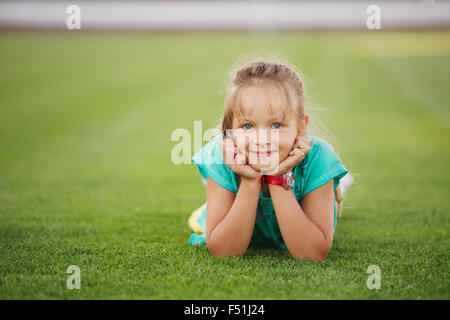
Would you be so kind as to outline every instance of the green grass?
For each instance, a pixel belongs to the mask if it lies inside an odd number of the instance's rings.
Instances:
[[[450,109],[450,32],[392,33],[382,31],[361,33],[217,34],[87,33],[5,33],[0,35],[0,299],[307,299],[450,299],[449,265]],[[170,159],[172,130],[184,127],[193,132],[193,120],[204,120],[203,129],[210,128],[219,115],[223,104],[222,83],[228,69],[240,54],[261,48],[278,51],[294,59],[311,81],[307,87],[317,106],[321,107],[320,120],[332,134],[330,140],[357,181],[344,200],[344,217],[338,220],[332,249],[325,263],[292,259],[286,251],[249,249],[243,257],[215,259],[205,247],[193,247],[186,244],[191,232],[187,225],[188,215],[205,201],[205,193],[196,167],[192,165],[175,166]],[[69,290],[66,286],[68,265],[78,265],[81,270],[81,290]],[[381,267],[381,290],[369,290],[366,286],[369,265]]]

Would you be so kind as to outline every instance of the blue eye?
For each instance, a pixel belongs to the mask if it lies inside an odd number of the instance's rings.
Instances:
[[[252,125],[250,124],[246,124],[242,126],[244,129],[251,129],[252,127]]]
[[[281,128],[282,124],[280,123],[274,123],[273,126],[276,130],[277,129]]]

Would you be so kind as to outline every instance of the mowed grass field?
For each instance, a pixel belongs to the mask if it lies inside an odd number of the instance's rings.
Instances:
[[[450,113],[450,32],[354,32],[353,33],[220,34],[87,33],[69,32],[53,33],[1,32],[0,40],[0,299],[450,299],[449,263]],[[286,251],[249,249],[243,257],[216,259],[203,247],[194,247],[187,244],[191,232],[187,224],[188,214],[205,202],[205,192],[195,165],[176,165],[171,162],[171,150],[178,143],[170,140],[173,130],[184,127],[193,133],[194,120],[203,120],[203,131],[213,126],[223,107],[223,82],[227,72],[239,55],[261,49],[279,52],[291,58],[309,79],[306,88],[311,103],[323,111],[313,112],[330,133],[330,142],[356,180],[344,199],[343,217],[338,220],[332,248],[325,263],[292,259]],[[69,265],[78,265],[81,271],[81,290],[69,290],[66,285]],[[367,267],[378,265],[381,271],[381,289],[367,289]]]

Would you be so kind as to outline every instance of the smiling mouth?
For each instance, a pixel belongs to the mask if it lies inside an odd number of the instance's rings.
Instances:
[[[273,154],[277,152],[278,151],[268,151],[264,152],[258,151],[260,152],[253,151],[249,151],[254,154],[258,157],[271,157],[272,155]]]

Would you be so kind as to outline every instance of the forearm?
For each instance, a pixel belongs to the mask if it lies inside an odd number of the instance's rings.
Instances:
[[[329,250],[326,240],[323,233],[306,215],[299,204],[292,190],[286,190],[280,186],[274,185],[269,185],[269,188],[277,219],[283,239],[289,251],[294,258],[310,258],[321,261],[324,260]]]
[[[255,223],[257,206],[259,198],[259,194],[261,186],[258,181],[251,181],[243,180],[240,186],[233,204],[225,217],[214,229],[209,236],[207,244],[210,251],[216,256],[226,256],[243,254],[247,249],[251,240]]]

